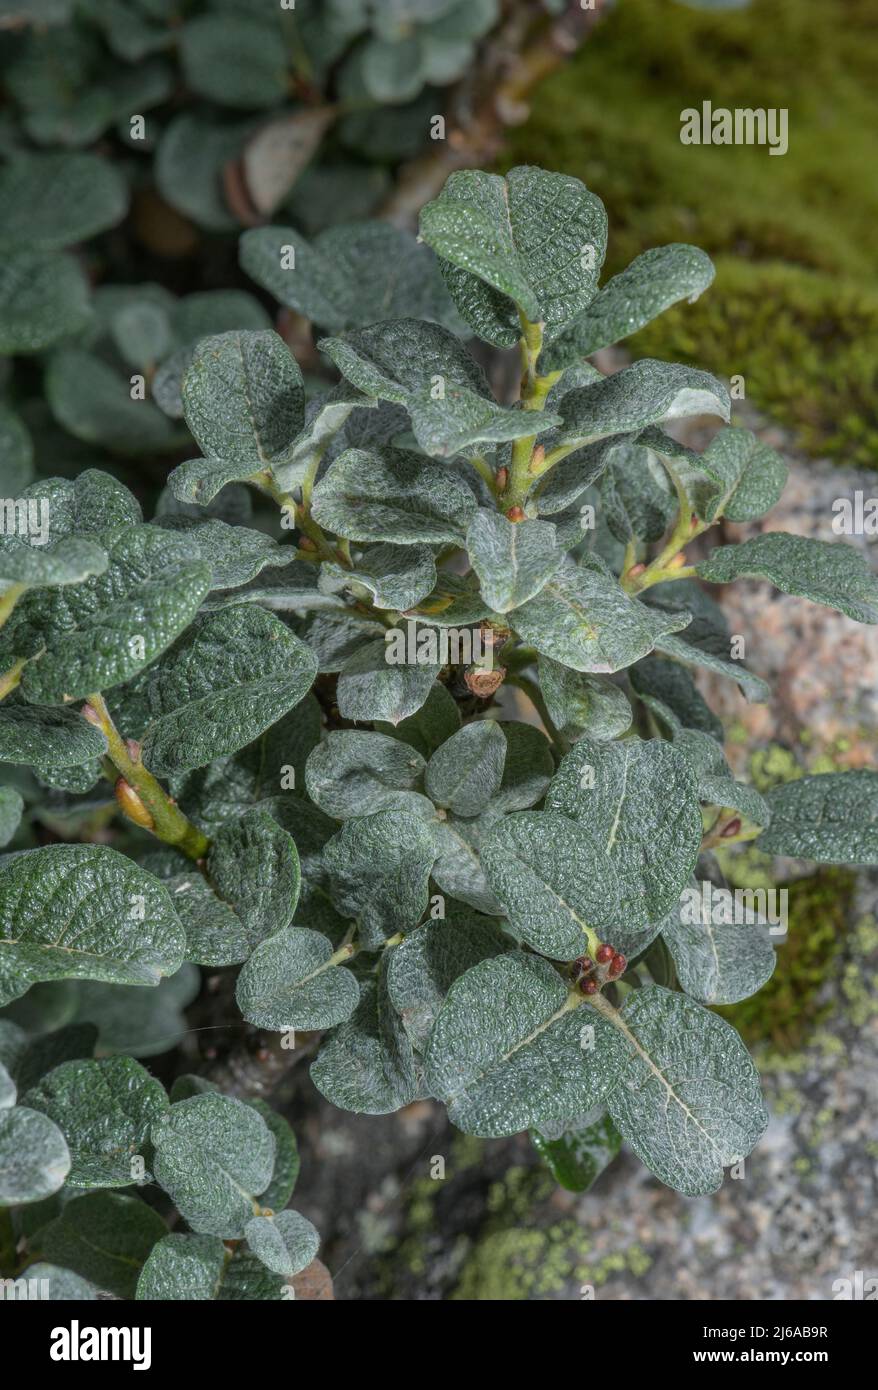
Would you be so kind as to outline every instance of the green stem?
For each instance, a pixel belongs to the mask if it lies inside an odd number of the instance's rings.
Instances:
[[[28,586],[22,583],[13,583],[5,590],[0,598],[0,629],[6,623],[20,597],[25,593]]]
[[[0,677],[0,702],[19,685],[22,673],[27,663],[27,658],[21,658]]]
[[[469,461],[483,479],[494,497],[496,498],[497,494],[497,484],[495,474],[485,459],[480,456],[473,456]]]
[[[211,844],[206,836],[194,826],[172,800],[156,779],[130,751],[126,742],[118,732],[102,695],[96,693],[88,696],[88,706],[95,716],[83,715],[102,729],[108,743],[108,756],[114,770],[136,793],[152,820],[151,831],[162,841],[177,848],[188,857],[196,861],[205,858]]]

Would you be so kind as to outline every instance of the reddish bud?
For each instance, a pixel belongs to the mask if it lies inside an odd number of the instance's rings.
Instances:
[[[627,966],[627,958],[622,954],[617,952],[613,958],[610,967],[610,974],[611,978],[617,978],[623,974]]]
[[[596,959],[598,963],[605,964],[612,960],[616,954],[614,948],[607,943],[600,945],[596,953]]]
[[[573,964],[576,970],[581,973],[586,974],[590,972],[594,967],[594,963],[590,956],[584,955],[575,960]]]
[[[501,466],[496,473],[496,483],[498,490],[502,492],[508,484],[509,474],[507,466]]]
[[[125,741],[127,750],[132,762],[137,763],[140,761],[142,747],[140,743],[128,737]]]
[[[597,992],[599,987],[597,981],[591,977],[584,977],[579,980],[578,985],[581,992],[586,995],[593,995]]]
[[[628,574],[628,578],[636,577],[643,573],[647,567],[643,562],[638,562],[629,569]]]
[[[520,506],[513,506],[507,510],[506,515],[507,519],[515,523],[522,522],[525,518],[525,514],[523,510]]]
[[[671,570],[682,568],[686,563],[686,558],[684,552],[680,552],[669,560],[666,569]]]
[[[114,790],[117,803],[127,818],[143,828],[152,830],[156,827],[152,816],[138,794],[125,779],[120,777],[116,782]]]
[[[721,838],[730,838],[736,836],[740,831],[742,823],[740,818],[736,817],[727,823],[722,829],[721,834]]]
[[[316,551],[317,549],[315,542],[306,536],[301,536],[298,543],[298,548],[305,551]]]
[[[533,474],[538,473],[543,466],[545,458],[545,447],[539,444],[534,450],[529,465],[529,472]]]
[[[101,727],[101,720],[96,710],[90,704],[86,703],[82,707],[80,712],[87,721],[98,727]]]

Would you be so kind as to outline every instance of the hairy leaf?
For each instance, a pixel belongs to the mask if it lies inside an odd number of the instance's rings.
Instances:
[[[272,331],[228,332],[199,341],[183,382],[182,397],[186,421],[204,454],[227,463],[237,462],[258,469],[280,457],[302,427],[304,391],[299,365],[281,338]]]
[[[42,1238],[43,1252],[47,1259],[73,1271],[99,1288],[122,1299],[133,1299],[141,1270],[155,1244],[167,1234],[165,1224],[156,1212],[140,1199],[109,1191],[101,1190],[80,1195],[66,1204],[60,1216],[46,1228]]]
[[[507,742],[501,726],[494,720],[483,720],[464,726],[433,754],[426,768],[425,785],[427,793],[436,804],[463,816],[474,816],[480,813],[500,789],[507,752]]]
[[[511,346],[519,336],[518,308],[531,322],[544,322],[547,342],[558,335],[589,303],[595,292],[606,249],[607,225],[604,205],[575,178],[522,165],[501,176],[470,170],[452,174],[438,198],[421,209],[420,235],[443,259],[447,284],[461,314],[479,336],[501,347]]]
[[[415,454],[398,450],[382,450],[379,454],[352,448],[338,457],[314,489],[311,512],[320,525],[353,541],[390,541],[401,545],[462,543],[468,522],[477,510],[473,492],[446,469]]]
[[[260,1261],[276,1274],[291,1277],[307,1267],[315,1257],[320,1243],[318,1234],[313,1225],[297,1212],[286,1209],[271,1216],[258,1216],[251,1219],[245,1227],[245,1237],[250,1248]]]
[[[504,818],[486,839],[480,856],[489,884],[506,911],[517,934],[539,953],[561,960],[571,960],[589,949],[589,933],[610,925],[621,912],[624,901],[623,869],[607,852],[590,829],[551,811],[525,812]]]
[[[333,958],[333,945],[324,935],[301,927],[282,929],[260,944],[244,965],[237,982],[236,1000],[244,1018],[259,1027],[280,1031],[293,1029],[306,1030],[330,1028],[350,1017],[358,1004],[359,988],[355,975]]]
[[[603,347],[614,345],[637,331],[673,304],[685,298],[692,304],[712,282],[716,273],[708,256],[698,248],[679,242],[645,251],[605,285],[556,346],[554,354],[549,354],[549,364],[568,355],[589,356]]]
[[[312,684],[318,667],[313,652],[277,618],[256,606],[238,605],[207,615],[194,624],[152,672],[145,690],[151,716],[144,737],[143,759],[153,772],[180,772],[203,766],[252,742],[300,701]]]
[[[71,1158],[63,1133],[47,1116],[35,1110],[15,1105],[0,1109],[0,1207],[38,1201],[61,1188],[70,1169]]]
[[[516,953],[481,962],[453,983],[438,1014],[425,1057],[427,1083],[432,1093],[445,1101],[452,1122],[467,1133],[499,1138],[533,1126],[552,1123],[600,1104],[616,1081],[616,1070],[625,1060],[625,1041],[601,1018],[579,1012],[581,997],[571,992],[548,962]]]
[[[546,807],[582,823],[617,870],[621,887],[619,916],[629,927],[659,921],[670,909],[692,873],[702,839],[702,822],[694,776],[685,758],[667,743],[633,739],[614,743],[583,739],[564,757],[546,797]]]
[[[52,845],[17,856],[0,868],[0,995],[5,1002],[20,995],[34,982],[72,977],[154,986],[163,975],[173,974],[183,961],[184,934],[164,886],[116,851],[101,845]]]
[[[626,594],[604,563],[595,555],[586,555],[579,565],[567,560],[537,596],[515,611],[514,625],[521,638],[535,646],[541,654],[577,671],[610,673],[623,669],[650,652],[666,634],[680,631],[690,620],[687,612],[669,612],[649,607]]]
[[[140,1180],[132,1170],[132,1158],[142,1157],[150,1125],[162,1116],[169,1104],[163,1087],[133,1058],[121,1056],[99,1060],[72,1060],[55,1067],[26,1097],[28,1105],[51,1118],[66,1137],[72,1160],[67,1182],[73,1187],[122,1187]]]
[[[806,776],[770,790],[765,797],[771,813],[771,825],[758,839],[758,847],[768,853],[813,860],[819,863],[878,864],[878,773],[863,768],[845,772]]]
[[[220,1236],[224,1239],[241,1239],[248,1221],[257,1213],[256,1195],[265,1190],[272,1176],[276,1141],[257,1111],[237,1100],[217,1094],[205,1094],[175,1103],[152,1127],[151,1136],[155,1148],[154,1169],[156,1179],[167,1192],[187,1223],[196,1233]]]
[[[613,1024],[630,1048],[630,1058],[620,1081],[606,1100],[611,1117],[625,1140],[645,1165],[666,1185],[688,1196],[705,1195],[717,1190],[722,1182],[724,1168],[746,1157],[762,1135],[768,1120],[755,1067],[734,1029],[722,1019],[680,994],[655,985],[633,992]]]
[[[838,610],[857,621],[865,623],[878,623],[878,583],[872,574],[865,556],[858,550],[841,542],[826,542],[782,532],[770,532],[736,545],[717,547],[696,568],[703,578],[716,583],[725,583],[741,577],[767,578],[783,592],[804,597]]]
[[[515,609],[536,595],[557,570],[563,559],[563,553],[557,545],[554,527],[549,523],[537,521],[510,522],[498,512],[480,508],[468,527],[466,543],[472,565],[479,579],[482,594],[492,610],[503,614]]]

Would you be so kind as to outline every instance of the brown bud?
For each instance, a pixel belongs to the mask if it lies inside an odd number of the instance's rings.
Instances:
[[[725,825],[720,833],[722,838],[731,838],[737,835],[741,829],[742,822],[740,818],[736,817]]]
[[[501,466],[496,473],[496,484],[499,492],[504,491],[508,483],[509,475],[507,466]]]
[[[599,986],[597,981],[592,977],[584,977],[579,980],[578,985],[581,992],[586,995],[593,995],[598,992]]]
[[[628,578],[637,577],[645,571],[646,565],[641,562],[634,564],[628,572]]]
[[[299,538],[298,547],[299,549],[312,552],[318,550],[315,542],[305,535]]]
[[[82,707],[80,712],[87,721],[98,727],[102,724],[97,711],[89,703],[85,703]]]
[[[544,464],[545,456],[545,449],[543,445],[538,445],[534,450],[530,461],[528,471],[533,474],[538,473]]]
[[[596,960],[601,964],[605,964],[612,960],[615,954],[615,950],[611,945],[604,943],[599,946],[596,952]]]
[[[525,518],[525,514],[523,510],[520,506],[513,506],[508,509],[506,513],[507,519],[515,523],[522,522]]]
[[[506,674],[506,668],[498,667],[491,669],[471,664],[464,672],[464,682],[471,693],[479,698],[488,698],[492,696],[503,682]]]
[[[126,817],[136,824],[148,830],[153,830],[155,825],[153,818],[138,794],[124,778],[120,777],[117,781],[114,788],[116,800]]]
[[[141,758],[142,745],[134,739],[128,738],[125,741],[127,750],[133,763],[139,763]]]

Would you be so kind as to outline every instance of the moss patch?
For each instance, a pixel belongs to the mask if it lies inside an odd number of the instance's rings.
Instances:
[[[789,884],[789,929],[787,939],[779,946],[777,966],[772,977],[757,994],[735,1005],[718,1007],[716,1011],[731,1022],[750,1046],[769,1043],[782,1053],[796,1050],[831,1010],[831,1006],[818,1007],[818,994],[844,944],[846,923],[855,882],[854,874],[841,869],[827,868],[808,878]],[[748,879],[748,884],[755,887],[754,880]]]
[[[878,272],[874,236],[878,199],[873,143],[878,111],[874,78],[878,49],[873,0],[838,0],[831,6],[804,0],[755,0],[745,11],[702,13],[669,0],[623,0],[597,29],[575,62],[543,85],[527,125],[512,133],[506,163],[532,162],[574,174],[599,193],[609,207],[611,235],[608,270],[614,273],[645,248],[677,240],[692,241],[718,258],[718,282],[697,304],[673,311],[631,341],[634,352],[695,362],[723,374],[744,374],[748,398],[797,430],[806,447],[871,466],[878,437],[875,360],[865,350],[878,325]],[[680,112],[705,100],[717,107],[786,107],[789,111],[789,152],[777,158],[760,146],[685,146],[680,143]]]

